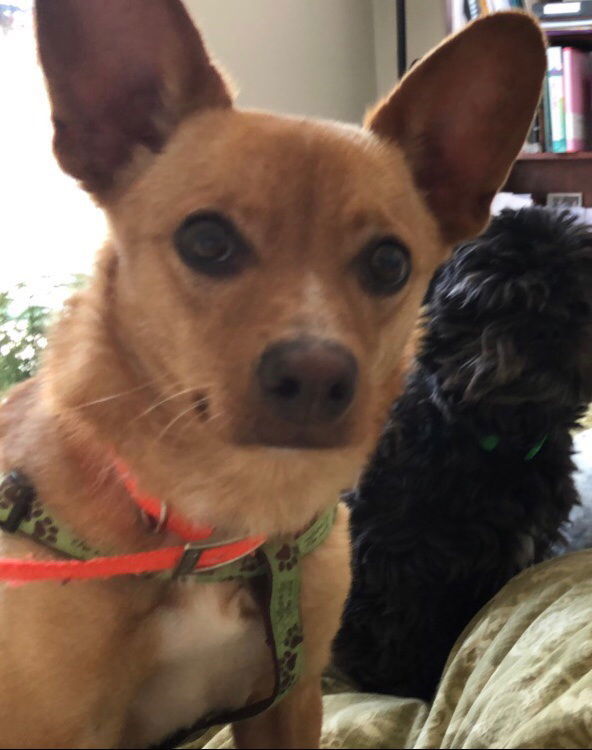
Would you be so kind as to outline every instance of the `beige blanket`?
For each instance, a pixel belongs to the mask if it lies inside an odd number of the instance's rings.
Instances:
[[[322,746],[328,748],[592,748],[592,554],[591,550],[570,555],[532,568],[511,581],[477,616],[459,639],[449,659],[442,682],[432,706],[413,700],[353,692],[346,684],[327,678]],[[192,747],[222,748],[232,747],[228,727],[210,732],[205,740]]]

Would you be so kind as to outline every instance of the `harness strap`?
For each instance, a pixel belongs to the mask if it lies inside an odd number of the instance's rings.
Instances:
[[[169,580],[189,575],[198,576],[201,581],[221,582],[238,578],[251,578],[265,574],[265,566],[252,554],[266,542],[264,536],[222,542],[192,541],[183,546],[167,547],[150,551],[123,555],[105,556],[79,539],[65,526],[55,519],[37,497],[34,487],[21,472],[14,471],[0,477],[0,528],[11,533],[18,532],[47,547],[74,560],[36,560],[16,558],[0,558],[0,579],[22,582],[106,578],[122,575],[152,574],[158,579]],[[293,539],[300,555],[306,555],[322,543],[333,525],[336,510],[334,506],[318,518],[306,529]]]
[[[175,748],[197,740],[210,726],[232,723],[245,720],[263,712],[281,700],[297,681],[303,669],[304,657],[302,646],[303,638],[299,606],[293,606],[300,599],[300,580],[299,569],[300,551],[297,544],[267,543],[256,554],[267,569],[265,575],[259,578],[262,583],[259,599],[268,643],[272,653],[274,673],[274,688],[270,696],[243,708],[204,717],[189,727],[181,729],[166,738],[158,748]]]
[[[204,718],[189,728],[178,731],[166,738],[158,747],[163,748],[175,748],[198,739],[205,730],[214,725],[231,723],[249,718],[263,712],[280,701],[298,680],[304,666],[303,637],[299,607],[294,605],[300,598],[300,558],[318,546],[328,537],[335,520],[338,506],[334,506],[292,542],[268,542],[257,551],[256,555],[267,568],[266,575],[259,579],[265,584],[261,596],[261,606],[268,640],[273,656],[275,676],[274,690],[268,698],[242,709]],[[199,575],[201,581],[205,575]]]
[[[14,471],[6,475],[0,475],[0,528],[10,533],[18,532],[73,560],[0,559],[0,580],[21,581],[35,581],[107,578],[117,575],[140,574],[167,581],[180,578],[202,582],[217,582],[238,579],[253,579],[253,590],[259,597],[268,641],[274,662],[275,680],[273,692],[268,698],[241,709],[202,719],[188,729],[184,729],[167,738],[160,746],[170,748],[194,739],[210,726],[242,720],[258,714],[278,702],[297,681],[303,669],[302,630],[299,602],[300,598],[300,558],[311,552],[325,541],[333,527],[337,510],[335,505],[320,516],[301,533],[279,541],[266,541],[262,538],[230,541],[225,544],[197,541],[181,546],[128,555],[104,556],[78,539],[52,516],[37,498],[34,487],[21,472]],[[221,549],[225,550],[225,560],[219,563]],[[229,549],[235,556],[228,561]]]
[[[206,526],[196,526],[161,502],[159,498],[147,494],[140,491],[137,481],[127,466],[121,459],[114,455],[113,460],[114,465],[129,495],[143,512],[156,521],[155,526],[158,531],[165,529],[173,532],[183,539],[190,541],[202,540],[211,537],[214,529]]]
[[[194,541],[184,545],[125,555],[104,556],[73,535],[69,529],[55,519],[37,498],[33,487],[22,473],[14,471],[3,477],[0,483],[0,527],[11,533],[18,532],[51,549],[74,560],[41,560],[0,558],[0,579],[20,582],[106,578],[120,575],[155,574],[162,579],[172,579],[184,575],[206,571],[235,562],[259,548],[266,539],[262,536],[236,540],[215,542]]]

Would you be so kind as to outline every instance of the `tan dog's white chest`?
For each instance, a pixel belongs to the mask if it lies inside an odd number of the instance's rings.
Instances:
[[[131,723],[140,730],[142,742],[149,744],[160,740],[173,731],[190,725],[209,714],[243,707],[250,701],[253,690],[271,668],[271,653],[265,642],[265,632],[261,614],[250,592],[234,583],[201,583],[190,582],[180,584],[170,603],[155,611],[153,626],[156,631],[157,645],[152,676],[142,687],[132,707]]]

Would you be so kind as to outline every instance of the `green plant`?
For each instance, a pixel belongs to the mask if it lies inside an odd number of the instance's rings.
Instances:
[[[42,305],[30,304],[18,312],[13,312],[14,302],[10,295],[6,292],[0,292],[0,392],[4,391],[13,384],[24,380],[33,375],[38,365],[40,355],[46,344],[46,332],[50,316],[50,309]]]
[[[0,394],[12,385],[27,379],[35,373],[39,365],[40,356],[47,343],[46,332],[55,311],[50,307],[35,303],[33,295],[26,296],[26,286],[22,284],[16,287],[14,293],[0,292]],[[51,284],[49,290],[55,294],[56,308],[71,291],[80,289],[86,281],[85,275],[77,274],[69,282],[62,284]],[[15,301],[15,297],[22,298],[20,302]]]

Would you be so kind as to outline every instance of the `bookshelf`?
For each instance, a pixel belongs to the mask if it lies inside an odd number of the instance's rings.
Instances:
[[[516,193],[531,193],[536,203],[545,204],[546,196],[550,192],[582,193],[584,207],[592,207],[592,151],[580,151],[572,153],[521,153],[514,166],[504,189]],[[571,46],[592,52],[592,28],[579,30],[545,30],[550,45]]]
[[[584,207],[592,207],[592,150],[567,153],[555,153],[547,151],[540,153],[520,153],[502,190],[515,193],[532,194],[535,203],[546,204],[547,193],[581,193]],[[542,23],[550,46],[558,46],[571,47],[592,52],[592,19],[572,19],[568,16],[565,21],[558,23],[553,20]],[[449,31],[458,28],[461,0],[445,0],[445,4]],[[521,5],[527,9],[532,7],[534,0],[522,0]],[[487,0],[487,4],[496,5],[491,0]]]
[[[506,185],[503,190],[516,193],[531,193],[536,203],[545,204],[547,194],[553,192],[582,193],[584,206],[592,208],[592,152],[581,152],[561,154],[544,152],[531,154],[521,154],[514,165]]]

